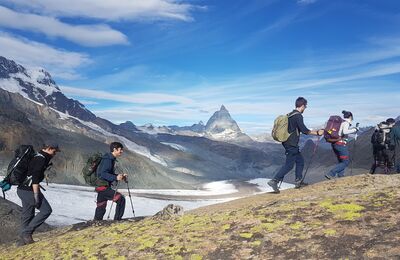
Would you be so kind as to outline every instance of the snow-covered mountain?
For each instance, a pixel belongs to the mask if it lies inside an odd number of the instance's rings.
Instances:
[[[215,112],[208,121],[205,127],[206,136],[216,140],[220,140],[225,141],[243,139],[247,137],[250,141],[251,140],[248,136],[243,133],[242,132],[239,127],[235,120],[233,120],[228,110],[222,105],[219,111]]]
[[[83,183],[81,172],[86,159],[91,154],[95,152],[108,152],[107,144],[113,141],[121,141],[127,149],[120,161],[120,169],[129,174],[134,187],[181,188],[189,188],[205,182],[228,179],[263,177],[270,177],[281,157],[268,156],[261,150],[226,143],[202,137],[204,124],[200,123],[187,128],[166,127],[160,130],[152,125],[145,125],[146,129],[165,133],[156,135],[142,131],[143,127],[137,127],[130,121],[117,125],[105,119],[99,118],[77,101],[66,97],[60,90],[50,75],[45,70],[25,68],[11,60],[1,57],[0,65],[0,173],[4,172],[12,156],[14,149],[21,144],[31,144],[38,148],[48,140],[59,143],[63,151],[54,162],[54,181],[74,184]],[[180,134],[194,132],[195,136]],[[173,129],[178,129],[176,134]]]
[[[243,133],[236,122],[231,116],[229,112],[223,104],[220,109],[214,113],[208,121],[206,125],[201,121],[198,123],[191,126],[185,126],[181,127],[177,126],[155,126],[151,124],[147,124],[137,128],[141,131],[150,134],[172,134],[177,135],[190,136],[205,137],[213,140],[236,143],[244,143],[253,141],[249,136]]]
[[[0,56],[0,84],[2,88],[10,92],[20,94],[24,97],[36,102],[47,105],[61,112],[78,118],[87,121],[95,120],[96,116],[87,109],[79,102],[75,100],[67,98],[60,90],[59,88],[48,72],[41,68],[35,68],[29,69],[17,64],[13,61]]]

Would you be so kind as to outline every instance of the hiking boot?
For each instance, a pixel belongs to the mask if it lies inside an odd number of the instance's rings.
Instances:
[[[306,183],[301,179],[296,179],[295,182],[295,188],[297,189],[308,185],[308,183]]]
[[[21,238],[16,242],[16,246],[19,247],[24,246],[25,245],[25,241]]]
[[[273,179],[267,182],[267,184],[273,189],[274,193],[278,193],[280,192],[278,186],[278,181]]]
[[[335,177],[330,175],[331,174],[325,174],[324,177],[329,180],[333,179]]]
[[[35,241],[33,239],[31,234],[22,234],[20,238],[21,238],[21,239],[24,243],[25,245],[34,243]]]

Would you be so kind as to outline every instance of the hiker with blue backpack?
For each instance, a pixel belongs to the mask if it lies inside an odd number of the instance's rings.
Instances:
[[[332,179],[336,177],[344,177],[345,170],[348,166],[350,162],[349,154],[349,150],[347,145],[349,140],[347,135],[356,133],[359,131],[358,122],[355,127],[352,127],[351,124],[353,120],[353,114],[349,111],[342,111],[343,117],[337,116],[331,116],[328,121],[324,132],[324,136],[326,141],[330,143],[338,161],[337,165],[328,173],[324,175],[328,179]]]
[[[272,136],[276,141],[281,142],[285,149],[286,161],[282,167],[267,184],[273,189],[275,193],[279,193],[278,183],[282,181],[285,175],[292,170],[296,163],[295,176],[295,182],[296,188],[300,188],[303,183],[303,177],[302,173],[304,168],[304,160],[299,147],[300,134],[322,136],[324,132],[324,129],[316,130],[310,130],[305,126],[302,114],[307,107],[307,100],[302,97],[298,97],[295,103],[295,109],[287,115],[281,115],[275,120],[272,132]]]

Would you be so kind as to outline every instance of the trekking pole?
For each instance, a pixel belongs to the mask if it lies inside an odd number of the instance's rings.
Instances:
[[[126,177],[126,181],[125,179],[127,186],[128,192],[128,196],[129,196],[132,209],[133,216],[135,219],[135,214],[134,207],[131,196],[131,194],[129,186],[128,180]]]
[[[304,174],[302,180],[301,178],[300,185],[301,185],[305,179],[305,178],[310,167],[312,163],[314,158],[319,145],[320,141],[323,137],[324,136],[320,136],[319,138],[318,136],[317,142],[314,147],[312,155],[309,163]]]
[[[119,181],[117,181],[117,185],[113,196],[112,201],[109,212],[107,219],[108,220],[110,219],[110,215],[113,207],[114,201],[114,199],[116,195],[118,189],[119,183]]]

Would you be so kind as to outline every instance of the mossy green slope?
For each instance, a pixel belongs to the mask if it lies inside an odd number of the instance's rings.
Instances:
[[[161,221],[149,218],[138,221],[126,221],[102,225],[92,225],[77,231],[70,227],[42,234],[35,237],[38,242],[17,249],[12,246],[0,247],[0,259],[330,259],[395,258],[400,257],[400,175],[385,176],[381,175],[373,176],[366,175],[350,177],[309,186],[299,190],[287,190],[279,194],[264,194],[199,209],[186,213],[183,217],[166,221]]]

